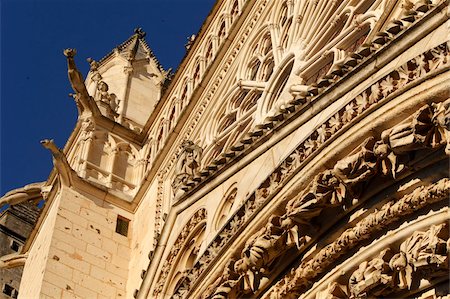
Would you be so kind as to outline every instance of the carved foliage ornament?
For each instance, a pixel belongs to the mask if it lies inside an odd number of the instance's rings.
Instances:
[[[283,218],[283,225],[290,233],[289,244],[294,244],[298,247],[302,240],[293,237],[297,234],[298,226],[291,221],[296,220],[298,224],[308,222],[306,217],[313,217],[325,207],[331,207],[341,203],[344,209],[354,203],[355,198],[361,191],[359,182],[369,179],[377,173],[395,178],[407,168],[402,155],[408,151],[424,148],[436,148],[446,144],[446,150],[448,154],[449,134],[449,113],[450,99],[440,103],[424,106],[408,121],[382,133],[380,141],[368,140],[361,146],[361,150],[337,163],[335,169],[326,171],[318,175],[304,194],[305,201],[298,203],[291,201],[286,208],[293,217]],[[417,73],[418,61],[425,61],[424,73],[430,72],[446,65],[450,62],[449,45],[445,43],[410,61],[367,89],[332,117],[308,139],[296,149],[241,207],[242,213],[236,214],[212,244],[218,243],[222,247],[226,242],[264,201],[294,175],[302,162],[319,148],[321,144],[330,138],[345,125],[370,107],[384,98],[380,84],[390,76],[394,77],[395,90],[399,89],[418,78]],[[191,270],[196,278],[200,275],[211,260],[215,257],[208,248],[204,256],[200,257],[201,265],[197,265]],[[320,140],[320,131],[326,133]],[[351,174],[346,178],[346,173]]]
[[[358,267],[350,276],[347,284],[343,285],[336,282],[331,283],[326,290],[317,293],[316,299],[335,298],[344,299],[357,298],[392,297],[395,292],[399,290],[410,290],[419,285],[420,280],[424,279],[429,280],[440,277],[448,277],[450,247],[449,246],[449,240],[448,223],[444,223],[431,226],[429,230],[425,231],[416,231],[400,245],[398,249],[394,251],[390,248],[386,248],[376,257],[370,260],[362,262]]]
[[[242,286],[241,293],[256,292],[268,279],[268,268],[275,259],[295,246],[300,250],[317,228],[310,226],[325,209],[339,207],[345,209],[355,203],[361,195],[362,186],[378,173],[382,175],[398,174],[395,169],[405,170],[405,166],[400,168],[394,163],[389,164],[393,168],[385,169],[388,164],[383,164],[387,152],[392,152],[395,156],[405,153],[404,148],[415,150],[429,147],[436,148],[448,142],[431,143],[436,132],[441,132],[440,122],[433,122],[441,112],[438,107],[449,105],[449,99],[439,105],[426,105],[413,115],[411,119],[386,131],[381,135],[385,138],[377,142],[370,138],[363,143],[356,152],[337,162],[333,170],[327,170],[317,175],[303,193],[289,201],[282,216],[272,216],[267,224],[249,240],[241,253],[241,257],[235,264],[235,271],[243,283],[236,286]],[[407,197],[413,204],[405,204],[406,199],[385,205],[379,212],[369,216],[366,221],[362,221],[350,232],[346,231],[339,242],[328,246],[312,260],[295,272],[292,278],[289,274],[280,292],[280,298],[288,294],[298,293],[304,287],[329,264],[334,261],[337,257],[363,239],[370,235],[371,230],[379,229],[381,222],[388,224],[400,216],[409,213],[422,207],[424,203],[430,203],[430,200],[423,199],[415,202],[420,191],[416,191],[412,197]],[[395,135],[402,127],[406,133],[399,136]],[[444,186],[447,191],[449,182],[447,180],[440,182]],[[448,131],[449,127],[442,127],[442,133]],[[391,140],[398,140],[400,143],[392,143]],[[450,114],[441,116],[448,119]],[[432,193],[428,189],[427,196]],[[395,145],[402,144],[401,148]],[[416,126],[420,123],[420,129]],[[438,199],[443,200],[440,195]]]
[[[157,297],[162,291],[165,283],[169,275],[171,268],[177,266],[174,265],[176,258],[180,251],[183,247],[189,235],[192,231],[198,224],[206,219],[206,209],[200,209],[192,216],[188,222],[183,228],[173,246],[170,252],[163,265],[160,276],[159,275],[157,286],[154,291],[154,296]]]

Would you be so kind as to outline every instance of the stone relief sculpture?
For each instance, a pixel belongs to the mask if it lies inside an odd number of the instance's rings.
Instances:
[[[309,156],[324,142],[344,126],[371,106],[375,105],[390,94],[386,90],[394,91],[401,88],[419,78],[417,70],[424,62],[426,66],[420,74],[424,75],[448,64],[448,55],[449,47],[448,43],[444,43],[409,61],[378,81],[362,93],[328,120],[319,130],[326,133],[322,139],[310,137],[293,152],[260,186],[245,202],[241,209],[245,212],[242,217],[237,215],[225,226],[221,236],[225,236],[229,239],[243,224],[249,216],[259,205],[263,204],[265,199],[278,190],[301,163]],[[448,134],[448,106],[448,99],[441,105],[432,103],[429,117],[422,119],[416,115],[391,129],[382,132],[380,140],[376,142],[368,144],[367,153],[371,159],[367,162],[376,167],[368,173],[378,173],[384,176],[395,178],[408,168],[409,152],[401,150],[402,145],[398,143],[391,146],[390,141],[403,138],[395,133],[402,131],[402,126],[411,127],[411,122],[428,122],[429,133],[443,132]],[[215,257],[216,248],[212,251],[212,247],[221,247],[224,242],[221,237],[215,240],[206,251],[205,255],[200,258],[201,266],[191,270],[199,275]],[[289,232],[288,243],[295,242],[303,235],[297,233],[301,230],[293,218],[287,218],[282,220],[284,228]],[[438,148],[446,142],[433,145],[429,143],[430,137],[419,139],[414,146],[405,144],[411,151],[433,147]],[[335,192],[339,199],[340,194],[358,194],[358,183],[352,187],[342,184],[340,192]],[[320,214],[321,208],[311,202],[311,208]],[[355,199],[348,195],[347,206]],[[333,174],[334,179],[344,183]],[[321,136],[318,128],[316,136]],[[448,145],[447,135],[440,134],[445,137]],[[377,162],[373,165],[373,158]],[[299,216],[297,221],[303,219]],[[195,182],[189,186],[195,186]],[[388,82],[392,83],[390,88]],[[369,180],[372,175],[368,175]]]
[[[411,290],[414,283],[418,286],[420,280],[429,280],[438,277],[443,277],[448,276],[449,244],[448,222],[436,225],[432,225],[427,231],[416,231],[410,237],[403,241],[399,247],[398,252],[392,248],[387,248],[381,251],[378,257],[361,263],[355,271],[350,274],[347,285],[343,285],[336,282],[331,283],[325,291],[317,292],[316,299],[332,298],[349,299],[354,298],[395,297],[396,292],[407,289]]]
[[[83,111],[94,113],[98,113],[98,109],[95,103],[89,95],[85,85],[84,80],[82,74],[78,70],[75,63],[74,58],[76,54],[76,49],[64,49],[64,54],[67,58],[68,70],[68,75],[71,86],[75,93],[74,98],[80,107],[81,113],[85,112]]]
[[[200,166],[200,162],[202,157],[202,148],[195,144],[191,141],[188,140],[183,142],[182,146],[182,150],[179,156],[175,172],[176,174],[172,184],[172,188],[175,195],[177,192],[180,189],[181,185],[186,184],[195,177],[199,175]]]
[[[74,178],[79,177],[69,164],[65,155],[55,144],[53,140],[45,139],[41,141],[42,146],[48,149],[52,154],[53,159],[53,163],[59,175],[61,183],[66,186],[71,186],[73,182]]]
[[[109,86],[103,81],[99,81],[98,86],[97,84],[98,94],[98,101],[100,101],[105,104],[106,110],[106,116],[112,120],[116,119],[119,115],[118,113],[119,105],[120,102],[115,95],[116,94],[111,94],[107,91],[109,91]]]
[[[398,161],[403,160],[408,152],[426,148],[437,148],[447,144],[446,135],[448,131],[447,122],[448,100],[443,102],[424,106],[407,120],[383,132],[379,141],[369,138],[354,152],[337,162],[333,169],[324,171],[315,177],[312,182],[301,195],[289,201],[285,208],[285,214],[281,216],[272,216],[264,227],[250,238],[241,252],[241,258],[235,262],[234,271],[242,280],[243,284],[235,284],[234,292],[240,293],[255,292],[265,283],[270,272],[270,264],[295,244],[300,248],[309,238],[311,224],[325,209],[339,206],[345,209],[356,202],[361,193],[359,184],[370,181],[380,168],[383,175],[391,174],[394,179],[399,172],[409,167],[407,163],[399,165]],[[368,237],[371,229],[379,230],[379,223],[388,223],[402,215],[410,213],[433,201],[432,199],[420,201],[416,200],[417,197],[431,197],[431,190],[420,188],[403,200],[390,203],[365,219],[353,229],[347,231],[336,240],[338,246],[331,244],[323,249],[322,253],[294,272],[293,277],[285,277],[286,285],[277,291],[275,298],[283,298],[289,294],[298,294],[317,273],[327,265],[326,259],[334,259],[341,255],[344,247],[348,249],[354,246],[358,241]],[[386,275],[389,254],[386,250],[379,258],[361,266],[354,274],[351,279],[350,289],[353,294],[365,293],[369,291],[377,293],[383,291],[378,282],[389,283],[392,279]],[[450,183],[445,179],[436,184],[448,193]],[[444,195],[438,192],[438,200],[442,200]],[[413,200],[415,205],[407,204],[406,200]],[[442,259],[436,259],[437,263],[444,263]],[[417,255],[416,261],[423,260]],[[228,282],[222,282],[219,288]],[[406,284],[400,283],[399,288]],[[433,143],[432,140],[441,140]],[[438,133],[440,138],[435,137]]]

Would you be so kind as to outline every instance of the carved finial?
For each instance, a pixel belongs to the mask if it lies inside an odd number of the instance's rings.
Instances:
[[[147,35],[146,34],[141,27],[137,27],[139,28],[135,28],[134,31],[135,34],[138,35],[138,38],[143,38]]]
[[[87,61],[90,65],[90,70],[94,72],[96,72],[98,70],[98,66],[99,66],[98,62],[93,59],[89,57],[88,59],[87,57]]]

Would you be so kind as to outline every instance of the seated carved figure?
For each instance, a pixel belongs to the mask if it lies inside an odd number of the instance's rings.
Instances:
[[[188,140],[183,142],[182,147],[182,151],[180,155],[177,163],[175,172],[176,174],[174,179],[172,183],[172,188],[175,194],[180,187],[194,177],[199,175],[200,168],[200,164],[202,153],[202,148],[195,144],[191,141]]]

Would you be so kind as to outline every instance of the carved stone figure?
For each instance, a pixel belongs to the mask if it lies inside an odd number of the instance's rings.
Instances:
[[[384,176],[390,174],[395,179],[399,173],[401,173],[405,168],[405,164],[401,162],[401,158],[394,154],[394,153],[391,149],[388,144],[389,140],[389,131],[384,131],[381,135],[381,140],[376,142],[374,146],[374,150],[373,151],[378,160],[379,170]]]
[[[182,150],[177,163],[176,168],[176,175],[172,185],[175,194],[182,184],[186,183],[194,177],[199,175],[200,167],[200,163],[202,155],[202,148],[195,144],[191,141],[188,140],[183,142],[182,146]]]
[[[350,297],[346,294],[348,293],[347,289],[345,285],[341,285],[335,282],[334,282],[330,284],[326,290],[318,292],[316,295],[315,299],[347,299]]]
[[[40,198],[41,190],[41,189],[44,185],[44,182],[39,182],[41,183],[37,183],[29,184],[21,188],[16,189],[11,191],[7,193],[2,197],[0,199],[0,207],[1,207],[6,204],[13,205],[32,199]]]
[[[51,152],[53,157],[53,163],[59,175],[62,184],[68,186],[72,186],[73,180],[77,175],[75,171],[71,168],[64,153],[56,146],[53,140],[44,139],[40,143]]]
[[[445,151],[447,155],[450,155],[450,98],[445,101],[438,103],[431,103],[434,111],[433,116],[431,120],[435,125],[435,130],[432,135],[431,142],[432,147],[438,146],[442,144],[446,144]]]
[[[68,75],[71,86],[75,93],[74,97],[76,101],[81,103],[82,108],[81,112],[86,111],[93,112],[91,113],[96,113],[98,108],[95,103],[89,95],[86,87],[84,81],[82,74],[78,70],[75,63],[74,58],[76,54],[76,49],[64,49],[64,54],[67,58],[68,70]]]
[[[241,254],[241,259],[236,262],[235,267],[236,272],[245,274],[245,284],[244,289],[255,291],[266,281],[264,273],[269,264],[288,249],[287,244],[287,235],[281,227],[280,218],[279,216],[271,216],[267,225],[254,234],[246,244]]]
[[[384,290],[389,287],[392,281],[391,270],[388,263],[392,255],[389,249],[386,249],[381,252],[379,256],[373,259],[368,262],[366,261],[360,264],[358,269],[351,275],[349,282],[349,289],[351,294],[356,298],[364,298],[370,293],[378,296],[382,294]]]
[[[342,180],[345,184],[354,185],[361,182],[366,181],[370,178],[376,174],[376,164],[377,160],[373,153],[373,148],[374,142],[373,138],[369,138],[364,141],[362,145],[358,148],[356,153],[352,154],[341,160],[337,162],[334,168],[334,172],[336,176]]]
[[[389,264],[395,272],[394,276],[397,284],[400,289],[410,289],[413,282],[414,277],[413,273],[419,271],[427,273],[429,277],[448,275],[448,252],[447,243],[449,239],[448,228],[445,223],[437,226],[432,226],[427,232],[416,232],[409,238],[401,244],[399,253],[393,256]]]
[[[119,106],[119,102],[115,95],[108,92],[109,90],[109,86],[104,81],[100,81],[97,86],[97,87],[99,94],[98,100],[105,104],[106,112],[106,116],[111,119],[113,120],[119,116],[118,112]]]
[[[286,215],[296,223],[307,225],[311,225],[311,220],[319,215],[325,207],[329,207],[342,204],[347,197],[347,189],[343,182],[335,176],[333,171],[327,170],[316,176],[306,190],[308,190],[301,197],[295,198],[288,203],[286,207],[287,214]],[[286,221],[283,221],[283,226],[289,226]]]

